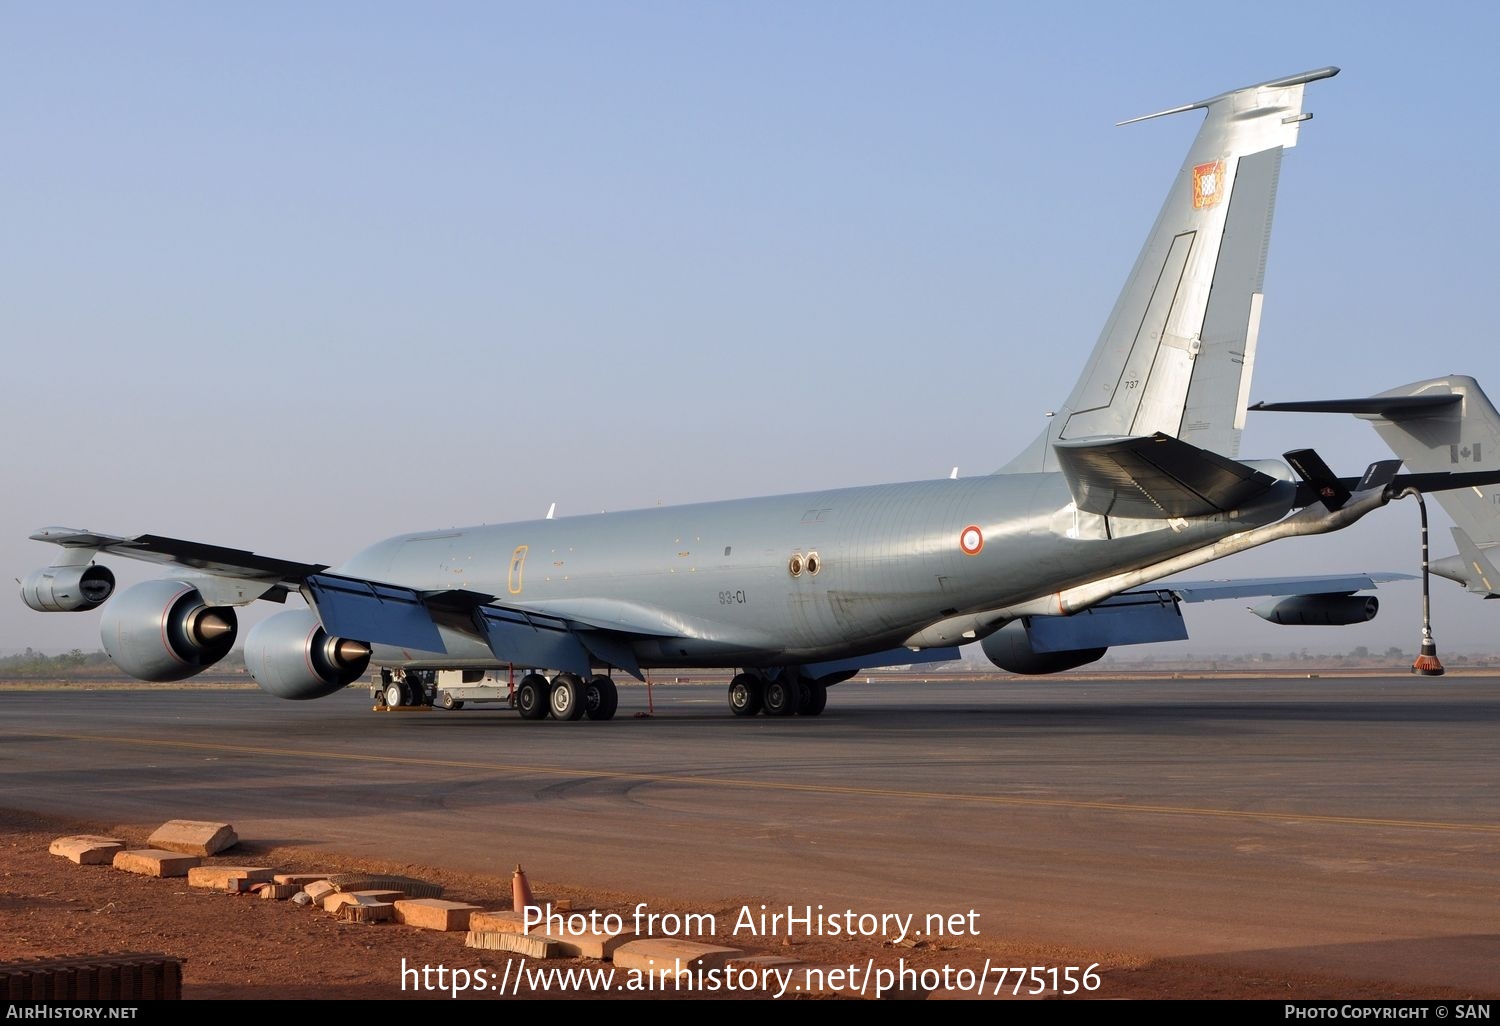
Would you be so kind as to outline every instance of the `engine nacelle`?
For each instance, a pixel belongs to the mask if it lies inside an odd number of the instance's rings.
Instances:
[[[245,647],[246,668],[263,689],[280,698],[292,700],[309,700],[329,695],[358,680],[364,673],[370,661],[370,647],[365,643],[331,636],[325,633],[313,611],[297,609],[278,613],[258,623],[250,630]]]
[[[37,611],[89,611],[102,605],[115,591],[115,578],[112,572],[104,566],[92,564],[79,566],[50,566],[35,571],[21,581],[21,596],[26,605]]]
[[[210,607],[194,585],[183,581],[166,579],[143,582],[127,589],[106,606],[100,624],[101,643],[115,665],[138,679],[157,682],[180,681],[203,671],[226,656],[234,644],[238,629],[237,616],[232,607]]]
[[[1368,622],[1376,617],[1379,607],[1378,597],[1372,596],[1349,595],[1299,595],[1264,604],[1251,610],[1258,616],[1273,623],[1285,625],[1340,626]]]
[[[1061,672],[1096,661],[1104,656],[1108,649],[1103,647],[1046,653],[1038,653],[1033,649],[1024,626],[1020,621],[1013,621],[981,641],[981,646],[987,657],[996,665],[1010,672],[1025,675],[1040,675]]]

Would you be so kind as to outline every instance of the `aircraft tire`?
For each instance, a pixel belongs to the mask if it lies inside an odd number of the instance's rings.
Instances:
[[[728,690],[728,700],[731,711],[735,716],[752,717],[760,712],[764,706],[764,681],[752,674],[738,674],[731,680]]]
[[[583,717],[585,710],[584,684],[577,675],[565,672],[557,675],[553,680],[548,699],[548,705],[553,718],[562,721],[575,721]]]
[[[768,680],[765,687],[764,710],[767,715],[781,717],[795,715],[801,702],[801,689],[800,682],[788,673],[776,679]]]
[[[523,719],[532,720],[544,719],[549,713],[549,685],[545,678],[538,674],[527,674],[517,685],[515,696],[515,706]]]
[[[612,679],[602,675],[595,675],[585,685],[583,706],[585,715],[591,720],[608,720],[613,718],[618,708],[618,690]]]
[[[826,686],[815,682],[807,681],[802,684],[802,696],[798,708],[798,715],[809,716],[816,716],[822,714],[827,704],[828,690]]]
[[[387,707],[394,708],[404,705],[406,696],[404,686],[399,682],[393,681],[385,687],[383,694],[384,703]]]

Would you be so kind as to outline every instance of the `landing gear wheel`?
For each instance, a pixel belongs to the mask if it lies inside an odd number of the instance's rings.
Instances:
[[[761,711],[765,703],[765,685],[761,679],[751,674],[738,674],[731,680],[728,690],[728,702],[733,715],[744,717],[752,717]]]
[[[585,714],[584,685],[580,678],[572,673],[560,673],[553,680],[549,698],[549,707],[553,718],[562,721],[576,721]]]
[[[613,718],[618,708],[618,694],[616,686],[610,677],[598,675],[590,678],[585,687],[583,705],[585,714],[589,720],[608,720]]]
[[[802,686],[801,697],[797,712],[803,716],[816,716],[821,714],[826,706],[827,700],[827,686],[814,682],[804,682]]]
[[[384,688],[383,696],[385,706],[392,708],[399,707],[405,704],[405,697],[404,684],[393,681]]]
[[[546,679],[538,674],[527,674],[517,685],[515,696],[515,706],[524,720],[539,720],[547,717],[549,706],[549,685]]]
[[[439,693],[438,698],[438,703],[444,710],[451,711],[455,711],[463,708],[463,702],[454,698],[448,691],[444,690]]]
[[[764,706],[766,715],[779,717],[790,716],[796,713],[801,702],[801,684],[796,678],[789,675],[784,675],[779,678],[767,681],[764,696]]]

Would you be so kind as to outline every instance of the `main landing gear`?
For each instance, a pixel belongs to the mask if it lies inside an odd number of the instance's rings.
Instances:
[[[513,705],[524,719],[541,720],[550,716],[556,720],[575,721],[586,717],[591,720],[607,720],[613,718],[618,708],[618,691],[609,676],[594,675],[586,681],[573,673],[563,672],[549,680],[539,673],[528,673],[517,683]]]
[[[749,717],[761,712],[768,716],[778,717],[795,715],[814,716],[822,714],[827,702],[827,687],[817,682],[803,679],[791,672],[786,672],[770,678],[757,673],[740,673],[731,680],[728,690],[728,701],[731,712],[736,716]]]

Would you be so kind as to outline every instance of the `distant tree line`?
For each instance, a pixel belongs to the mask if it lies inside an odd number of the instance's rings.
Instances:
[[[103,650],[87,653],[77,647],[63,654],[47,655],[28,647],[20,654],[0,657],[0,679],[16,680],[22,679],[60,680],[89,677],[124,678],[123,674],[113,664]],[[242,652],[236,650],[215,666],[214,670],[234,672],[242,670],[244,665]]]

